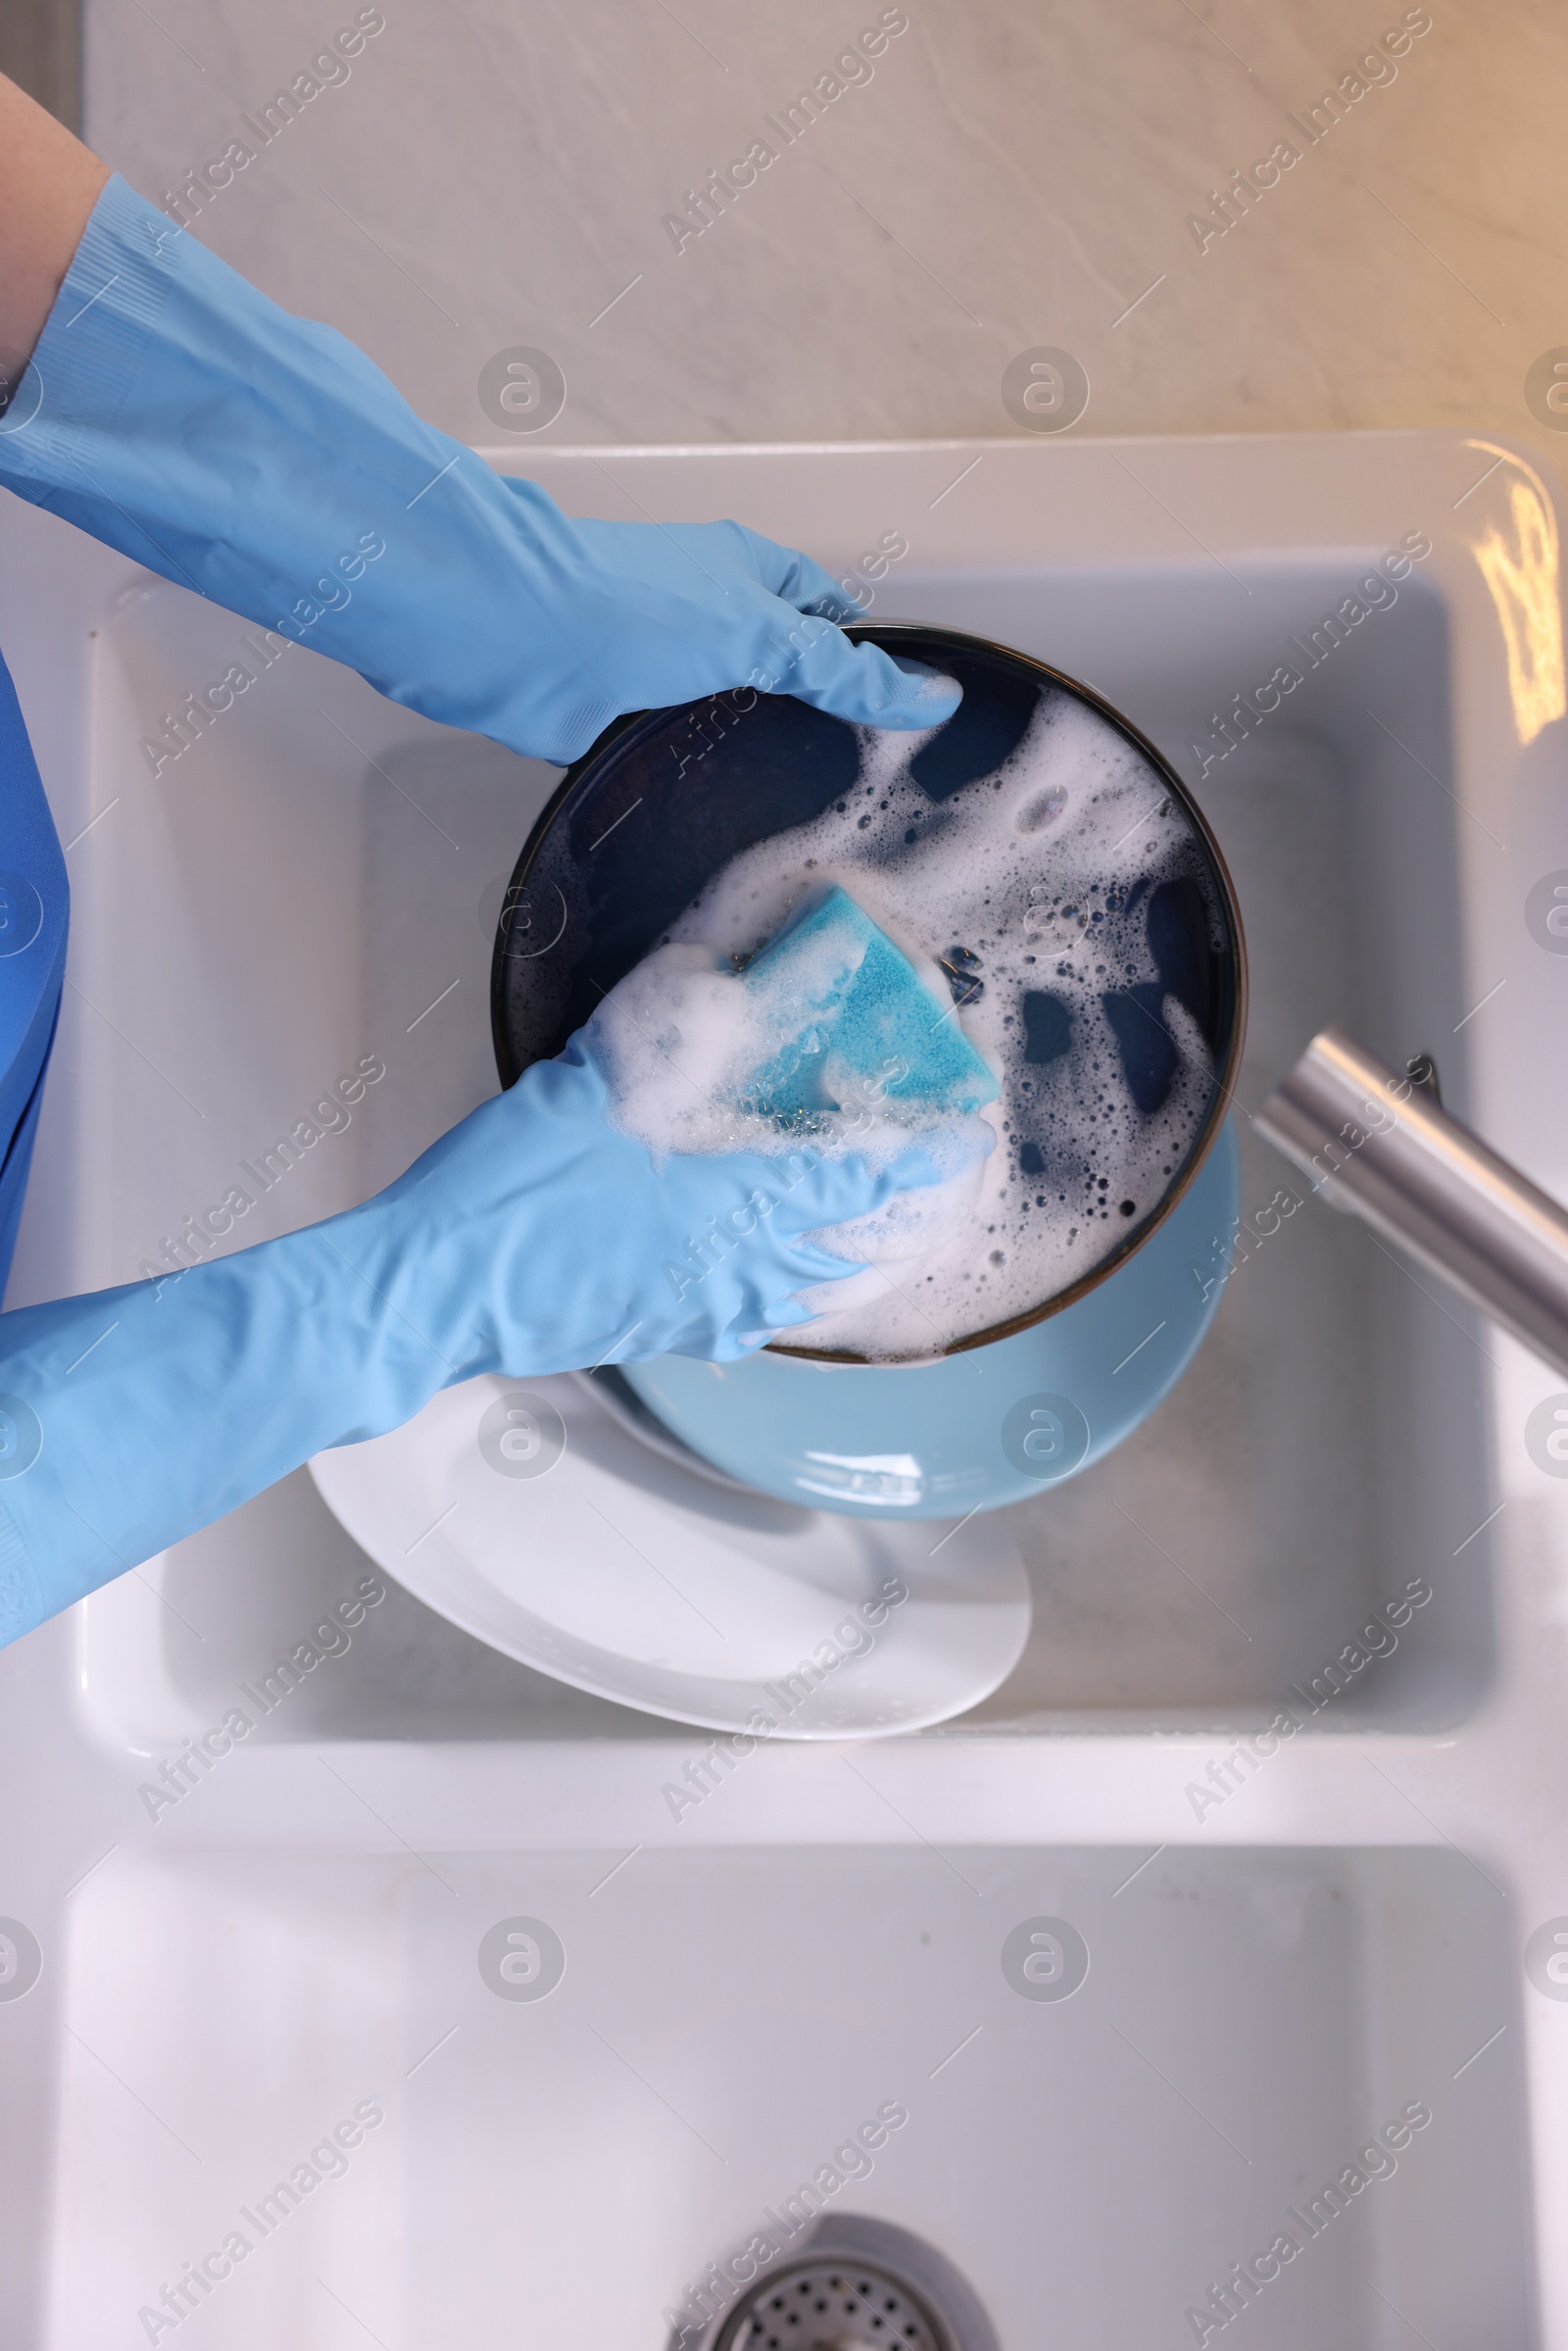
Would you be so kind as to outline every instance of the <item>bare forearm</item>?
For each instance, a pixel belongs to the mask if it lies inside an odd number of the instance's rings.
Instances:
[[[106,167],[46,112],[4,76],[0,76],[0,407],[4,406],[35,346],[94,204],[109,176]]]

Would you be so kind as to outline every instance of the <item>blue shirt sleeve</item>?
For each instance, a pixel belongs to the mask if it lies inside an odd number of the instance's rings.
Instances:
[[[64,859],[9,671],[0,658],[0,1296],[9,1273],[62,991],[69,916],[69,893]],[[40,1589],[31,1554],[5,1503],[5,1479],[24,1434],[21,1420],[9,1409],[14,1399],[0,1393],[0,1645],[27,1628],[40,1614]]]
[[[66,867],[10,674],[0,659],[0,1295],[9,1269],[46,1065],[63,985],[69,906]]]

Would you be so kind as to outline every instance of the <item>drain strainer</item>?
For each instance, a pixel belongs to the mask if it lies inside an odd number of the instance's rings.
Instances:
[[[904,2228],[869,2214],[820,2215],[777,2264],[756,2278],[700,2334],[700,2351],[1001,2351],[984,2307],[960,2272],[937,2247]],[[697,2351],[687,2326],[677,2323],[666,2351]]]
[[[959,2351],[952,2332],[905,2279],[874,2263],[847,2264],[840,2257],[798,2262],[756,2282],[732,2311],[714,2343],[714,2351]]]

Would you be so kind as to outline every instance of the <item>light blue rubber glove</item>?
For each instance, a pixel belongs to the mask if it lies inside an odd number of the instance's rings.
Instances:
[[[833,623],[857,612],[819,565],[732,522],[687,525],[570,520],[532,483],[500,477],[469,450],[421,421],[374,366],[339,334],[284,313],[115,176],[99,198],[28,369],[0,424],[0,481],[170,579],[355,668],[382,693],[427,715],[556,762],[570,762],[615,715],[743,687],[789,693],[848,720],[906,730],[940,723],[957,706],[958,688],[868,646],[854,647]]]
[[[591,1028],[445,1135],[385,1192],[339,1217],[163,1279],[0,1315],[0,1636],[8,1640],[250,1497],[323,1448],[383,1433],[410,1418],[439,1389],[485,1372],[521,1377],[675,1352],[727,1361],[808,1317],[793,1294],[856,1269],[804,1237],[876,1209],[896,1192],[935,1175],[916,1146],[887,1174],[810,1152],[670,1156],[657,1169],[646,1148],[612,1125]]]

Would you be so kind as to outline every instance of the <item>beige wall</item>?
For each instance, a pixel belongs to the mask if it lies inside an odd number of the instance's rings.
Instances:
[[[1540,353],[1568,340],[1568,17],[1556,0],[1431,0],[1432,29],[1312,148],[1287,122],[1402,18],[1398,0],[906,0],[908,26],[853,87],[678,255],[661,220],[710,166],[727,163],[880,12],[870,0],[384,0],[385,30],[212,201],[200,233],[286,305],[330,321],[361,342],[433,420],[466,439],[500,439],[476,400],[480,367],[499,348],[537,345],[557,359],[570,389],[551,441],[858,438],[1015,432],[998,390],[1007,361],[1034,344],[1076,354],[1094,386],[1081,430],[1143,433],[1447,423],[1531,434],[1555,458],[1568,446],[1530,418],[1523,379]],[[86,83],[89,135],[152,196],[214,155],[355,11],[355,0],[156,0],[157,24],[129,0],[88,0]],[[1200,252],[1185,216],[1282,136],[1305,151],[1246,220]],[[1163,272],[1164,281],[1118,326],[1118,314]]]
[[[17,82],[74,130],[80,127],[80,45],[81,18],[79,0],[5,0],[0,9],[0,72]]]

